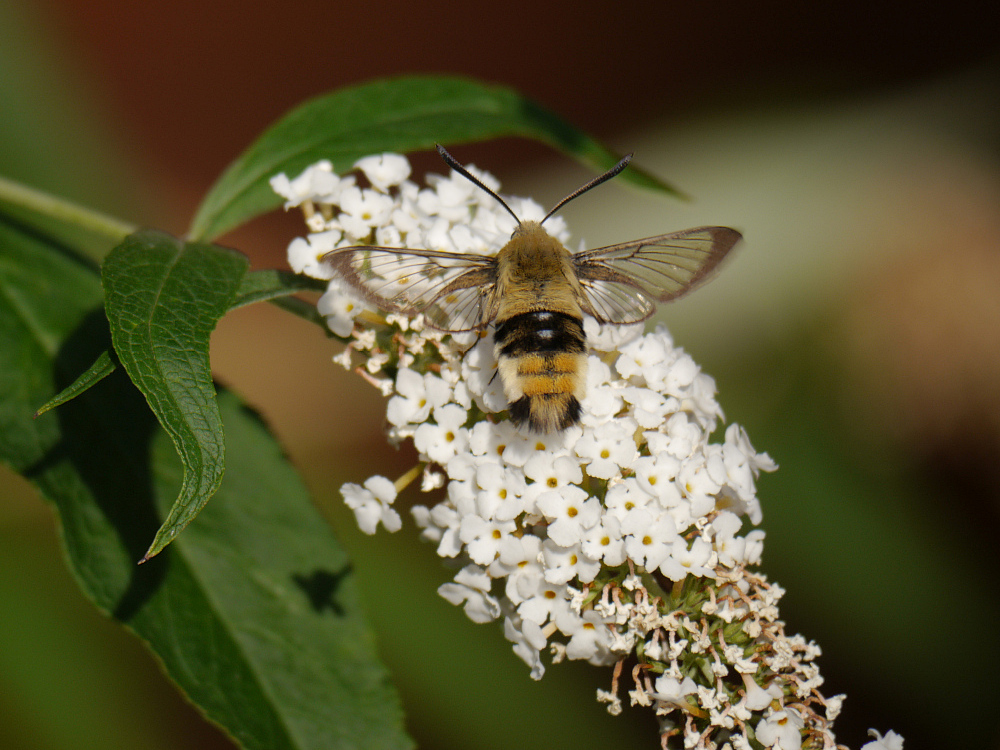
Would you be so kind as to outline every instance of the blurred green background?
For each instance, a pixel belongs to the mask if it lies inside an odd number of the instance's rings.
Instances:
[[[918,9],[904,2],[636,3],[507,3],[481,12],[464,3],[336,5],[309,0],[270,5],[184,0],[135,4],[111,0],[50,0],[37,4],[0,4],[0,174],[133,221],[181,234],[213,178],[270,122],[307,96],[377,76],[416,72],[462,73],[517,87],[694,196],[692,203],[667,202],[612,183],[565,209],[574,236],[594,246],[707,223],[732,225],[745,233],[746,244],[714,283],[658,315],[717,382],[721,404],[782,467],[759,481],[767,534],[763,569],[789,591],[781,606],[788,628],[822,644],[826,694],[848,693],[837,739],[859,748],[869,726],[903,732],[907,748],[1000,747],[991,699],[997,656],[1000,500],[1000,31],[987,4],[966,0]],[[360,535],[336,493],[341,482],[404,471],[414,454],[387,448],[381,435],[384,402],[372,389],[328,361],[335,349],[319,331],[266,305],[226,317],[212,341],[217,375],[265,414],[355,561],[382,652],[402,693],[410,730],[424,748],[656,747],[655,724],[642,711],[611,719],[593,700],[610,673],[580,664],[559,665],[534,684],[496,626],[475,626],[434,592],[450,576],[410,524],[396,537]],[[232,747],[171,689],[144,648],[85,602],[62,561],[54,515],[19,478],[0,472],[0,747],[22,749]],[[585,170],[540,145],[510,140],[453,150],[500,177],[506,192],[529,194],[548,206],[589,176]],[[283,266],[284,246],[302,228],[296,215],[274,215],[226,237],[259,267]],[[415,157],[418,170],[445,171],[434,155]]]

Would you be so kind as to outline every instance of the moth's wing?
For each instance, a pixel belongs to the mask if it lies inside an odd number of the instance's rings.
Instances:
[[[371,246],[354,246],[334,250],[324,256],[324,260],[363,298],[378,308],[410,316],[422,313],[430,326],[450,333],[484,328],[493,317],[489,308],[496,281],[496,260],[490,256]]]
[[[572,257],[576,273],[584,292],[583,309],[602,323],[627,324],[640,322],[653,314],[657,302],[666,302],[680,297],[708,280],[732,248],[741,238],[740,232],[724,227],[702,227],[575,253]]]

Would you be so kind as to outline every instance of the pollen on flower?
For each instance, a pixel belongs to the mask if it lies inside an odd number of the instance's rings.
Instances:
[[[406,157],[382,153],[356,162],[371,188],[334,173],[329,161],[314,165],[297,177],[276,176],[271,184],[290,206],[303,206],[311,232],[289,246],[289,262],[296,271],[332,280],[318,307],[333,332],[347,342],[340,364],[363,363],[356,371],[387,395],[387,437],[394,445],[411,439],[420,464],[395,484],[382,476],[341,488],[363,531],[397,530],[402,523],[391,505],[406,484],[422,475],[421,491],[440,491],[434,503],[412,509],[422,537],[435,544],[438,555],[458,561],[460,572],[438,592],[479,624],[503,618],[505,636],[537,680],[544,674],[547,655],[615,666],[611,689],[597,695],[613,714],[621,711],[620,680],[626,659],[633,658],[631,701],[651,708],[660,720],[662,747],[752,747],[834,747],[831,723],[841,700],[822,698],[813,645],[786,635],[776,607],[783,591],[750,568],[761,560],[764,532],[745,528],[762,520],[755,484],[760,473],[778,468],[766,453],[756,452],[741,426],[728,425],[722,444],[710,439],[722,417],[713,382],[661,327],[644,334],[641,326],[601,326],[588,317],[584,326],[590,351],[580,423],[559,433],[527,434],[513,427],[497,372],[492,330],[445,335],[422,319],[383,313],[352,294],[321,259],[338,246],[369,245],[485,253],[503,246],[514,228],[511,218],[492,198],[457,174],[429,177],[424,188],[411,181]],[[520,217],[538,220],[546,212],[529,199],[507,199]],[[565,223],[557,216],[545,226],[562,243],[570,241]],[[391,283],[423,283],[416,266]],[[892,732],[871,745],[896,750]],[[500,189],[492,175],[473,170],[489,186]]]

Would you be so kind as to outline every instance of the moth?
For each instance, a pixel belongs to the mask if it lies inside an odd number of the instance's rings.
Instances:
[[[371,246],[343,247],[327,253],[323,259],[359,295],[380,309],[410,316],[423,314],[428,326],[451,333],[483,330],[493,323],[496,360],[511,420],[519,427],[542,433],[565,430],[579,421],[586,389],[587,347],[582,318],[588,314],[601,324],[620,325],[640,323],[652,315],[657,304],[677,299],[705,282],[741,238],[741,234],[727,227],[700,227],[573,253],[545,230],[542,224],[568,202],[623,171],[632,157],[630,153],[611,169],[564,197],[541,221],[521,221],[506,203],[438,144],[437,148],[446,164],[497,200],[518,222],[509,241],[493,255]]]

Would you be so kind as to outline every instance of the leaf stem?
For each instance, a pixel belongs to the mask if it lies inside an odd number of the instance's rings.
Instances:
[[[0,201],[29,210],[33,212],[107,237],[117,243],[136,231],[138,227],[118,219],[13,181],[0,177]]]
[[[317,311],[315,305],[294,296],[283,296],[269,299],[266,301],[277,307],[315,324],[328,331],[324,317]],[[345,342],[350,339],[334,336],[333,337]]]

